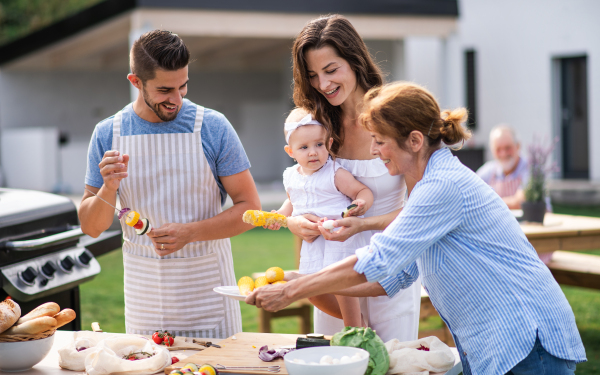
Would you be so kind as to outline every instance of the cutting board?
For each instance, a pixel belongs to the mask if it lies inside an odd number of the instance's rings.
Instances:
[[[269,362],[264,362],[258,358],[258,351],[263,345],[268,345],[270,349],[277,348],[283,345],[295,345],[297,338],[302,335],[288,334],[260,333],[243,332],[218,342],[221,348],[210,347],[195,354],[176,364],[169,366],[165,369],[165,374],[169,373],[173,370],[183,367],[186,363],[194,363],[199,365],[207,363],[213,365],[220,364],[226,366],[262,366],[277,365],[281,366],[280,375],[287,375],[283,359],[279,359]],[[259,374],[269,374],[268,372],[262,371],[235,370],[219,370],[220,373]],[[232,337],[236,337],[235,341]]]
[[[207,347],[194,343],[193,342],[193,338],[185,337],[175,337],[173,346],[166,348],[170,351],[193,350],[203,350]],[[142,335],[145,337],[152,341],[152,335]],[[200,341],[211,341],[209,340],[202,340]]]

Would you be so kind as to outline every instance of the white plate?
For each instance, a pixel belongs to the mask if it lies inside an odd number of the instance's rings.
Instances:
[[[240,301],[244,301],[246,297],[247,296],[241,295],[240,295],[238,286],[221,286],[213,288],[213,291],[223,295],[230,298]]]

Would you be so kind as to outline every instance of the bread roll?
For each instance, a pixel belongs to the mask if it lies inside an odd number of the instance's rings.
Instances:
[[[27,334],[36,334],[52,329],[57,326],[57,320],[52,317],[43,316],[14,326],[5,331],[2,335]]]
[[[57,320],[57,326],[54,328],[58,328],[61,327],[70,322],[76,318],[76,312],[71,309],[66,308],[68,309],[64,309],[57,314],[52,317]]]
[[[60,309],[59,305],[53,302],[49,302],[39,306],[18,320],[17,325],[20,325],[28,321],[41,317],[46,316],[51,317],[59,313]]]
[[[0,302],[0,333],[4,332],[12,326],[18,321],[21,314],[21,310],[19,305],[11,299],[8,299]]]

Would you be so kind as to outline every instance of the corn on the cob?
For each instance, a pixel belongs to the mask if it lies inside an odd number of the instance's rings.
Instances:
[[[249,210],[244,213],[243,218],[243,222],[257,226],[271,225],[273,224],[278,223],[283,227],[287,227],[287,217],[281,214],[268,212],[257,210]]]

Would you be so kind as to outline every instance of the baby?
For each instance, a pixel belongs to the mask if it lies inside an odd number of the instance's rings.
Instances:
[[[311,114],[300,108],[295,108],[286,119],[284,131],[287,143],[285,150],[298,164],[286,169],[283,175],[284,184],[288,198],[277,212],[286,216],[297,216],[307,214],[312,214],[322,218],[335,219],[341,218],[341,214],[350,204],[357,205],[347,212],[346,216],[361,216],[371,207],[374,198],[370,189],[355,179],[352,174],[343,168],[330,157],[328,150],[333,140],[327,137],[327,132],[324,126],[312,118]],[[327,266],[354,254],[355,250],[369,243],[362,234],[358,234],[343,242],[327,241],[320,235],[312,244],[303,240],[302,244],[299,271],[302,275],[316,272]],[[358,298],[326,295],[309,298],[311,302],[324,312],[336,315],[338,304],[345,326],[363,326]],[[279,229],[279,226],[271,226],[270,229]]]

